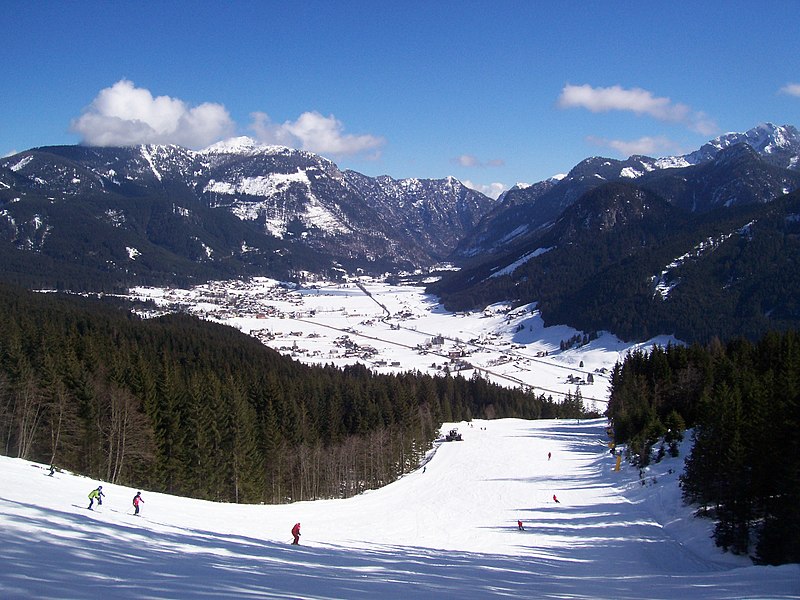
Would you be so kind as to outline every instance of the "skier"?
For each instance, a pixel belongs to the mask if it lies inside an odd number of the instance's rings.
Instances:
[[[548,462],[551,458],[551,452],[548,452],[547,458],[548,456]]]
[[[553,501],[556,503],[560,503],[560,502],[555,494],[553,496]]]
[[[55,470],[56,470],[54,465],[52,463],[49,468],[49,473],[47,474],[51,477],[54,476]]]
[[[524,531],[524,529],[523,524],[521,520],[518,520],[518,530],[523,531]]]
[[[300,524],[299,522],[294,525],[294,526],[291,531],[293,537],[293,541],[292,543],[293,545],[297,545],[299,544],[300,532]]]
[[[102,498],[104,497],[104,493],[102,491],[102,486],[100,485],[89,493],[88,497],[90,501],[88,508],[89,510],[93,510],[93,504],[95,499],[97,500],[98,506],[102,505]]]
[[[141,492],[137,491],[136,495],[134,497],[132,502],[135,509],[134,515],[139,515],[139,507],[140,503],[144,503],[144,501],[141,497]]]

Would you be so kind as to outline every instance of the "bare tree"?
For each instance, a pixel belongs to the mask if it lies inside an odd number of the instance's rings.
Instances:
[[[150,459],[152,455],[152,437],[146,416],[139,410],[139,403],[129,391],[112,386],[105,382],[97,381],[96,386],[100,408],[98,412],[98,428],[101,432],[102,442],[106,465],[106,479],[113,483],[120,482],[124,476],[128,467],[128,462],[135,459]]]
[[[50,431],[50,463],[55,464],[59,452],[63,445],[63,439],[65,431],[74,431],[76,418],[76,413],[74,399],[68,392],[62,382],[57,382],[51,391],[46,405],[47,411],[47,420]]]
[[[14,398],[10,391],[10,387],[4,374],[0,372],[0,442],[2,442],[3,454],[9,455],[12,442],[12,438],[14,405]]]
[[[31,379],[26,379],[16,392],[15,411],[17,430],[17,456],[21,458],[29,458],[36,438],[44,409],[44,398],[40,390]]]

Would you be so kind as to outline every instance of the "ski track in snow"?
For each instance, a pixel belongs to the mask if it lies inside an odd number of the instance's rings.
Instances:
[[[1,598],[307,598],[574,598],[800,598],[800,565],[756,567],[746,558],[723,554],[709,540],[710,521],[690,518],[693,508],[681,506],[677,478],[683,458],[667,459],[647,469],[641,484],[638,470],[624,464],[619,473],[606,447],[604,421],[530,421],[508,419],[457,424],[465,441],[439,443],[426,465],[387,487],[344,500],[325,500],[273,506],[222,504],[143,491],[142,517],[130,515],[134,489],[104,482],[105,502],[95,511],[85,510],[88,493],[98,481],[61,472],[49,478],[43,465],[0,456],[0,525],[2,529],[0,589]],[[291,525],[302,522],[301,546],[289,546]],[[517,531],[517,519],[522,519],[526,531]]]

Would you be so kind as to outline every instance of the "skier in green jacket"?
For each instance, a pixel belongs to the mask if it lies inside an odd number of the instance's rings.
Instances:
[[[104,495],[102,491],[102,486],[100,485],[95,489],[90,492],[88,496],[90,501],[88,508],[89,510],[93,510],[93,504],[95,499],[97,500],[98,506],[102,505],[102,499]]]

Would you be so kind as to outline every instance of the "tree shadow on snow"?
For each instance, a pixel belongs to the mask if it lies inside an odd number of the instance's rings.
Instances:
[[[370,549],[331,547],[291,546],[244,536],[186,528],[153,529],[147,521],[130,515],[129,521],[103,521],[91,515],[46,508],[0,499],[10,507],[24,508],[28,517],[7,514],[1,556],[0,591],[3,598],[82,598],[97,597],[132,598],[376,598],[519,598],[548,597],[591,598],[672,598],[691,588],[695,598],[697,586],[707,586],[708,598],[732,598],[764,594],[733,573],[646,574],[625,572],[625,553],[638,551],[649,542],[646,529],[635,535],[643,538],[633,545],[628,529],[605,526],[600,516],[581,517],[578,510],[563,512],[549,520],[540,518],[535,526],[522,533],[531,550],[526,557],[446,551],[400,546],[380,546]],[[569,548],[536,548],[536,537],[543,534],[571,536]],[[609,561],[598,561],[597,543],[608,549]]]

